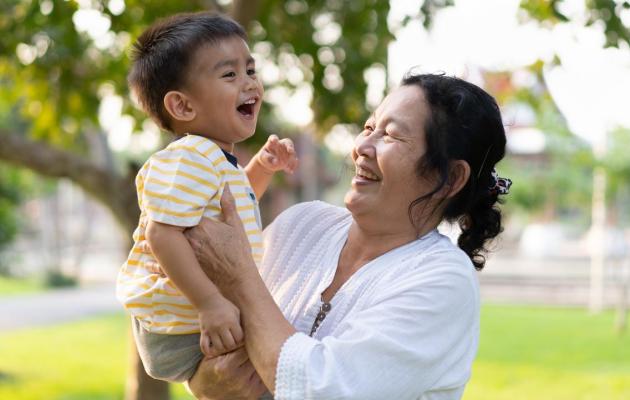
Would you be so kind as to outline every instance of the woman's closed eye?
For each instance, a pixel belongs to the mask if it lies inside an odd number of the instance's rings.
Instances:
[[[385,139],[392,140],[400,140],[400,138],[394,132],[386,131],[388,130],[383,130],[383,136]]]

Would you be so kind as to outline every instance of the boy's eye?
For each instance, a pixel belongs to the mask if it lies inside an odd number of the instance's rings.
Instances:
[[[251,68],[247,70],[247,74],[250,75],[254,75],[256,74],[256,70],[253,68]]]
[[[234,72],[229,72],[225,73],[222,77],[228,78],[235,77],[236,75],[236,73]]]

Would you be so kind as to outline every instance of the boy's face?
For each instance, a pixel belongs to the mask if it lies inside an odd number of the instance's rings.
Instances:
[[[197,50],[190,67],[185,90],[196,113],[190,132],[203,135],[213,140],[224,150],[232,151],[232,144],[245,140],[254,134],[262,100],[263,88],[256,74],[255,63],[244,40],[239,37],[229,37],[211,45],[204,45]]]

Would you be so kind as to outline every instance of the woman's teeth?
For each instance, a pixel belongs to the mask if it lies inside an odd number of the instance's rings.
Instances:
[[[377,181],[379,180],[378,176],[377,176],[369,171],[368,171],[357,166],[356,169],[356,175],[367,179]]]

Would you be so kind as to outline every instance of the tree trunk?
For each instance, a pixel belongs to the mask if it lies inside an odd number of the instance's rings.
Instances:
[[[28,168],[44,176],[55,178],[68,178],[109,208],[118,222],[128,234],[129,241],[138,222],[139,214],[134,179],[136,171],[129,171],[128,176],[120,176],[111,169],[101,167],[90,161],[74,153],[55,148],[45,143],[28,140],[22,135],[0,132],[0,159],[16,166]],[[169,400],[168,383],[152,379],[145,372],[132,339],[129,355],[126,395],[126,400]]]
[[[111,167],[98,165],[94,160],[83,157],[71,152],[56,148],[47,143],[28,140],[22,133],[0,131],[0,160],[4,161],[19,167],[28,168],[41,175],[53,178],[68,178],[109,208],[117,221],[129,235],[129,239],[138,222],[139,214],[134,180],[137,171],[131,167],[126,176],[119,175]],[[168,383],[150,378],[145,372],[132,339],[129,355],[127,382],[125,400],[166,400],[170,399]],[[260,0],[234,0],[230,12],[231,16],[247,29],[250,22],[255,18]],[[207,9],[223,10],[215,1],[209,0]]]
[[[16,166],[28,168],[41,175],[53,178],[68,178],[111,210],[118,223],[128,232],[133,232],[138,221],[139,213],[134,182],[136,171],[129,171],[128,176],[121,176],[111,169],[98,166],[92,161],[80,156],[75,153],[53,147],[47,143],[28,140],[24,136],[0,131],[0,159]]]
[[[129,341],[130,344],[128,353],[129,357],[128,362],[128,369],[126,382],[125,397],[126,400],[170,400],[169,384],[167,382],[153,379],[147,375],[136,349],[134,340],[130,328]]]

